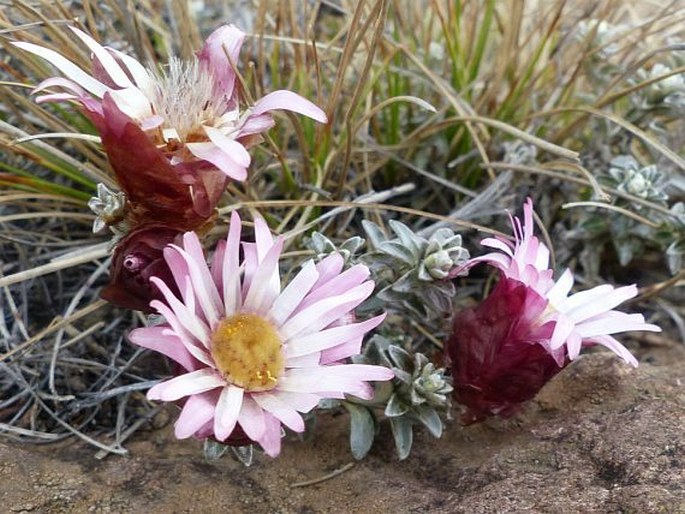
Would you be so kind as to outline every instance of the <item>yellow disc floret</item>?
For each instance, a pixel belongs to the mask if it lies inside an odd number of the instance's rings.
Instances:
[[[284,360],[281,347],[282,343],[273,325],[267,320],[260,316],[249,313],[239,313],[221,321],[212,335],[211,346],[211,353],[218,370],[222,372],[228,381],[248,391],[263,391],[272,389],[275,385],[284,368]]]

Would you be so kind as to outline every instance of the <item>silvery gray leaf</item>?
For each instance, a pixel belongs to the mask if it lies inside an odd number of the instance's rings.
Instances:
[[[388,402],[384,411],[385,416],[390,418],[402,416],[408,412],[409,408],[406,404],[402,403],[397,394],[393,394]]]
[[[348,402],[344,402],[343,404],[350,414],[350,446],[353,457],[358,460],[366,456],[373,443],[375,432],[375,421],[370,410],[365,407]]]
[[[413,437],[412,425],[410,421],[403,418],[391,418],[390,421],[392,430],[399,459],[402,460],[406,459],[409,455],[412,447]]]

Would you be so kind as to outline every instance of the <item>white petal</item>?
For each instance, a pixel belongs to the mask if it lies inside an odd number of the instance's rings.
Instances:
[[[243,308],[251,312],[260,313],[266,313],[271,307],[275,299],[280,292],[280,281],[274,284],[273,275],[279,273],[278,265],[283,243],[283,239],[279,237],[276,243],[261,262],[255,272],[248,290],[243,304]]]
[[[638,367],[638,360],[617,340],[610,336],[601,336],[590,339],[588,342],[599,344],[609,349],[619,356],[627,363],[635,367]]]
[[[637,295],[637,289],[635,285],[608,290],[599,296],[595,295],[592,299],[585,302],[572,309],[564,312],[577,323],[612,309],[627,300]],[[569,300],[573,299],[576,296],[585,293],[591,293],[592,289],[572,296]],[[599,286],[596,290],[603,286]]]
[[[118,108],[125,114],[132,119],[138,121],[149,118],[154,115],[150,101],[143,92],[134,86],[125,89],[108,91]]]
[[[70,26],[69,28],[84,42],[93,53],[95,57],[100,63],[111,79],[116,85],[122,88],[128,88],[133,86],[133,84],[117,62],[107,50],[87,34],[75,27]]]
[[[227,385],[222,391],[216,406],[216,411],[214,419],[214,431],[216,438],[220,441],[225,440],[233,431],[238,421],[239,414],[242,408],[244,393],[242,388],[231,385]]]
[[[238,213],[234,211],[231,216],[229,231],[226,241],[226,246],[222,270],[223,296],[226,317],[233,315],[242,308],[242,299],[240,278],[239,259],[239,250],[241,231],[241,221]]]
[[[317,332],[311,334],[300,338],[296,338],[292,341],[287,341],[287,347],[285,353],[286,358],[297,357],[311,353],[319,352],[346,342],[352,339],[357,339],[376,327],[385,319],[385,313],[360,323],[351,324],[340,326]]]
[[[319,396],[314,394],[300,393],[293,393],[285,391],[281,391],[280,389],[275,389],[270,392],[282,402],[287,405],[302,413],[307,413],[317,406],[320,400]]]
[[[578,324],[576,328],[581,337],[586,338],[637,330],[656,331],[662,331],[658,326],[646,323],[642,314],[630,314],[614,311],[609,312]]]
[[[225,380],[213,369],[204,368],[193,372],[181,375],[156,385],[149,390],[147,395],[149,399],[165,401],[174,401],[184,397],[190,396],[211,390],[226,385]]]
[[[290,429],[296,432],[302,432],[305,428],[304,421],[298,412],[290,406],[281,401],[279,398],[267,392],[262,393],[255,393],[252,397],[262,409],[270,413]]]
[[[131,75],[136,86],[148,94],[151,93],[150,89],[152,84],[152,80],[147,70],[135,59],[115,49],[108,48],[109,51],[114,53],[123,63]]]
[[[553,307],[564,303],[574,283],[574,278],[571,270],[567,268],[561,276],[552,287],[545,295]]]
[[[109,88],[97,80],[57,52],[53,50],[30,43],[24,42],[12,42],[12,44],[22,49],[32,53],[46,60],[70,79],[98,98],[102,98],[105,92],[109,91]]]

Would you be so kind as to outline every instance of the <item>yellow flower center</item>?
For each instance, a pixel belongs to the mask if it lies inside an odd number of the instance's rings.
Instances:
[[[211,353],[218,370],[222,372],[228,381],[248,391],[264,391],[272,389],[277,384],[277,380],[284,368],[284,360],[281,348],[282,343],[273,325],[261,316],[248,313],[239,313],[221,321],[212,335],[211,344]]]

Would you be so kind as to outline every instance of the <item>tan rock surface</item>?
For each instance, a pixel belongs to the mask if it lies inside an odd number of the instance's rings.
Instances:
[[[204,513],[424,512],[439,513],[685,513],[685,349],[675,346],[651,357],[635,371],[608,354],[591,354],[579,360],[554,379],[522,414],[509,421],[494,420],[467,428],[451,423],[443,440],[435,440],[423,431],[416,436],[414,451],[407,461],[397,462],[388,426],[383,426],[379,441],[368,458],[332,479],[305,487],[291,487],[295,483],[320,477],[353,462],[347,443],[347,417],[320,416],[317,437],[311,442],[287,441],[281,456],[276,461],[260,454],[251,468],[246,468],[229,457],[210,463],[203,459],[200,441],[175,441],[168,430],[138,434],[124,457],[110,456],[101,461],[94,459],[94,450],[75,442],[65,447],[0,444],[0,507],[1,512]]]

